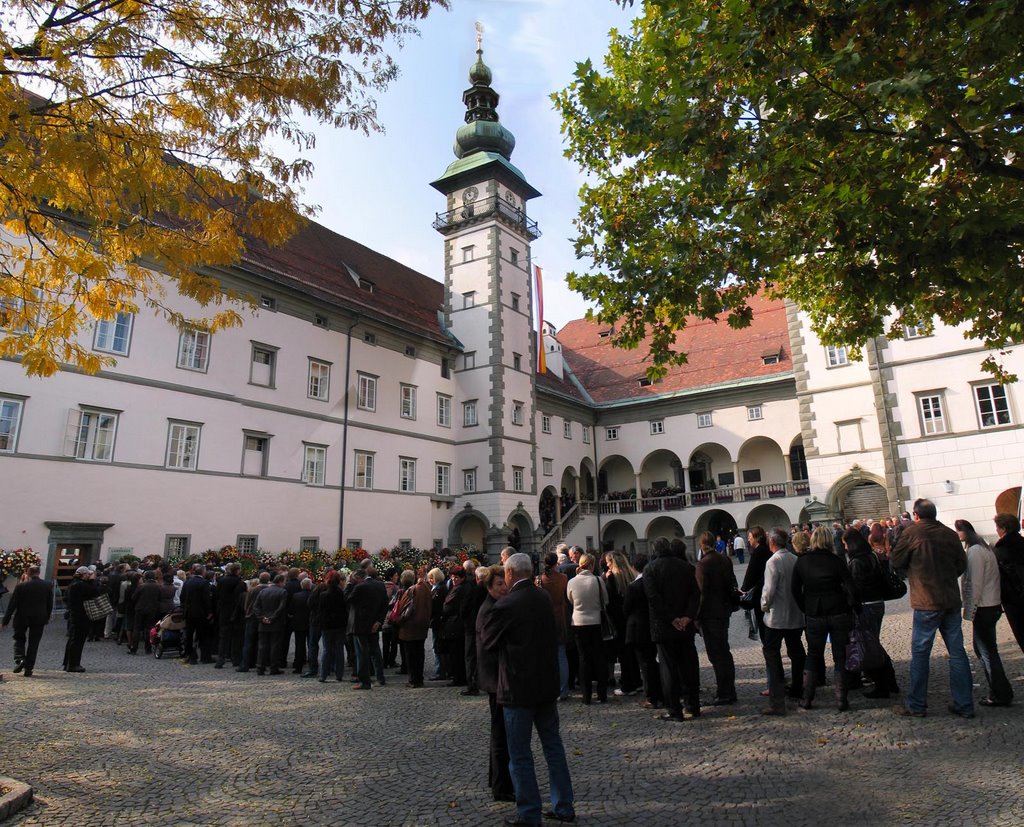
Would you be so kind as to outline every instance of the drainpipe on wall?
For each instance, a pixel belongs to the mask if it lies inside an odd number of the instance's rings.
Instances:
[[[349,404],[352,332],[361,319],[361,315],[357,313],[354,320],[347,330],[345,386],[343,402],[343,423],[339,513],[339,532],[338,549],[342,548],[345,541],[344,527],[345,509],[345,495],[346,491],[345,484],[347,465],[347,440],[349,420]]]
[[[603,543],[598,480],[599,476],[599,469],[597,455],[597,423],[592,424],[592,445],[595,470],[593,480],[595,501],[597,505],[596,511],[598,528],[596,544],[597,544],[597,551],[601,554]]]

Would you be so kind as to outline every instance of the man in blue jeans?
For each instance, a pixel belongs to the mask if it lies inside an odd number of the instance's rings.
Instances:
[[[913,524],[902,532],[892,555],[892,568],[907,572],[910,585],[910,602],[914,610],[910,675],[910,686],[904,703],[893,708],[894,713],[901,716],[924,717],[927,709],[927,692],[931,651],[936,631],[940,633],[948,651],[951,700],[948,711],[963,718],[974,718],[974,707],[970,666],[964,646],[961,622],[961,598],[957,580],[967,568],[967,556],[956,532],[936,520],[937,511],[933,502],[919,498],[913,506]]]
[[[510,825],[538,825],[542,823],[542,802],[535,774],[531,743],[532,731],[536,728],[548,768],[552,808],[543,813],[544,818],[565,822],[575,822],[573,789],[559,728],[557,701],[559,695],[558,642],[551,602],[546,592],[533,584],[533,564],[528,554],[514,553],[505,561],[505,582],[510,585],[508,593],[494,604],[480,631],[479,646],[498,653],[497,702],[502,705],[510,760],[509,767],[515,793],[516,813],[504,822]]]

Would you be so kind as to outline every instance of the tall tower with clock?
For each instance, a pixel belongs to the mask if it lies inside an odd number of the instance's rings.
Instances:
[[[453,424],[457,432],[459,468],[453,470],[453,494],[457,494],[456,507],[482,516],[489,524],[485,543],[492,554],[506,542],[506,533],[514,533],[524,551],[532,551],[532,530],[536,524],[537,478],[534,453],[535,343],[531,330],[533,296],[530,245],[541,233],[526,213],[526,202],[540,194],[510,160],[516,140],[499,121],[497,111],[499,96],[491,86],[492,73],[482,60],[482,48],[478,34],[476,62],[469,71],[470,88],[464,92],[465,122],[457,131],[454,148],[456,159],[432,185],[447,197],[446,210],[437,214],[434,226],[444,238],[445,294],[444,321],[465,348],[455,369],[459,398],[454,401]]]

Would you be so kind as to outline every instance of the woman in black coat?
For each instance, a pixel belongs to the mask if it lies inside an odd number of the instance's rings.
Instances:
[[[128,651],[132,654],[136,653],[140,641],[144,643],[145,650],[147,654],[153,653],[149,633],[152,628],[161,617],[161,605],[162,589],[156,578],[156,571],[147,571],[144,576],[142,584],[138,586],[134,594],[134,623],[132,633],[132,637]]]
[[[490,751],[488,779],[494,801],[515,801],[515,793],[510,773],[507,737],[505,729],[503,706],[497,702],[499,659],[497,651],[486,649],[482,646],[480,633],[493,606],[507,592],[503,568],[499,565],[487,567],[480,581],[487,594],[476,616],[477,675],[479,688],[488,694],[490,717]]]
[[[869,543],[857,529],[849,529],[841,536],[854,588],[854,596],[861,606],[857,621],[878,639],[885,611],[885,581],[889,576]],[[885,663],[877,669],[865,670],[875,685],[873,691],[865,693],[865,698],[884,699],[899,691],[891,658],[885,652]],[[850,686],[850,679],[857,676],[853,673],[848,673],[847,680]]]
[[[816,675],[824,671],[824,651],[827,639],[831,639],[835,679],[835,700],[839,711],[849,710],[845,669],[845,652],[853,625],[853,611],[855,604],[851,575],[844,560],[835,554],[832,533],[826,528],[819,526],[812,534],[809,551],[798,558],[793,574],[792,588],[794,599],[805,616],[807,643],[807,654],[803,698],[799,705],[806,710],[811,708],[817,684]]]

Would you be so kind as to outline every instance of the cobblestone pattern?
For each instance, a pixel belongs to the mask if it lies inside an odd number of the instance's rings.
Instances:
[[[86,644],[83,675],[59,672],[63,642],[60,622],[49,626],[33,679],[10,674],[11,632],[0,638],[0,660],[8,679],[0,688],[0,770],[34,786],[37,800],[9,822],[14,825],[286,825],[498,825],[513,807],[491,801],[487,784],[487,698],[468,698],[438,684],[410,691],[399,674],[371,692],[352,692],[349,684],[247,674],[127,654],[110,642]],[[868,700],[851,691],[851,712],[836,713],[828,687],[813,711],[790,708],[786,718],[762,717],[764,673],[760,647],[748,639],[742,614],[736,614],[731,637],[737,663],[739,704],[705,709],[703,718],[681,724],[661,723],[629,697],[586,708],[575,698],[560,705],[562,729],[574,782],[579,823],[590,825],[812,825],[1024,825],[1024,658],[1002,621],[999,641],[1018,702],[1008,709],[979,708],[976,720],[962,720],[946,713],[948,678],[943,644],[938,640],[932,662],[929,716],[924,720],[894,718],[889,702]],[[906,600],[890,605],[882,633],[903,684],[907,679],[911,616]],[[713,693],[713,676],[702,654],[704,696]],[[542,790],[547,791],[543,762],[535,740]],[[985,681],[972,653],[976,683]]]

